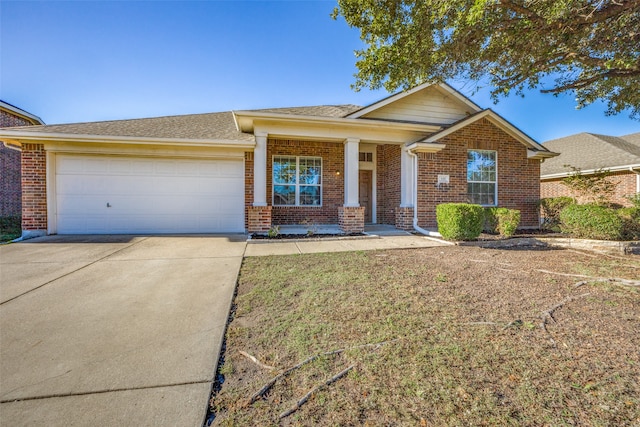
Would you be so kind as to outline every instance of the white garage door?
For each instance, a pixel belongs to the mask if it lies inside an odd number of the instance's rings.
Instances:
[[[191,233],[244,232],[244,168],[242,160],[207,160],[94,156],[56,155],[56,188],[57,232],[61,234]]]

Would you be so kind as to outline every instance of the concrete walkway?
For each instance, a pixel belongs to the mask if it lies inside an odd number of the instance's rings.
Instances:
[[[202,426],[237,277],[246,245],[246,235],[230,236],[134,237],[123,236],[83,237],[54,236],[0,246],[0,425],[98,426]]]
[[[396,230],[396,232],[384,232],[363,237],[327,239],[306,239],[277,241],[271,240],[250,240],[245,251],[245,256],[261,256],[318,253],[329,252],[335,252],[413,248],[423,248],[443,246],[449,245],[440,240],[424,236],[414,235]]]

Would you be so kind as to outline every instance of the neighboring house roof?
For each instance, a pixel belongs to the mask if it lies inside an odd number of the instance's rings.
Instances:
[[[0,110],[4,110],[14,115],[21,117],[35,125],[43,125],[44,121],[38,117],[7,102],[0,100]]]
[[[551,178],[565,176],[572,172],[571,166],[578,168],[585,174],[600,169],[607,169],[612,171],[632,168],[640,168],[640,132],[620,137],[587,133],[581,133],[573,135],[548,141],[543,144],[549,150],[561,153],[558,157],[545,161],[541,166],[541,178]]]

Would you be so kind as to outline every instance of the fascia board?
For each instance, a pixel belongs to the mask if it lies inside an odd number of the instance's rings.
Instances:
[[[631,164],[627,165],[600,168],[604,170],[611,172],[617,172],[630,171],[636,173],[640,173],[640,164]],[[540,179],[551,179],[562,178],[570,176],[574,172],[563,172],[559,173],[541,175]],[[581,170],[580,173],[586,175],[595,173],[600,170],[600,169],[589,169],[590,170]]]
[[[540,151],[529,149],[527,149],[527,158],[532,159],[543,159],[556,157],[560,155],[560,153],[558,153],[547,151]]]
[[[475,112],[478,112],[482,110],[482,108],[458,91],[449,85],[444,83],[437,84],[441,90],[443,90],[449,94],[453,95],[454,97],[468,106]]]
[[[44,125],[45,123],[41,118],[19,108],[7,103],[0,101],[0,108],[8,111],[13,114],[17,115],[31,122],[36,125]]]
[[[255,147],[255,142],[218,139],[199,139],[165,138],[131,137],[80,134],[46,133],[4,130],[0,132],[0,138],[20,142],[45,142],[49,141],[64,142],[97,143],[132,144],[174,145],[187,146],[201,146],[231,148],[246,148],[251,149]]]

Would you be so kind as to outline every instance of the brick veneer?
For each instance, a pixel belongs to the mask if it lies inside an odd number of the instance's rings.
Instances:
[[[631,206],[630,201],[625,197],[635,194],[637,190],[637,181],[636,174],[629,171],[621,171],[619,172],[614,172],[606,179],[616,184],[614,193],[609,201],[625,206]],[[562,178],[548,180],[544,180],[540,182],[540,190],[542,198],[566,196],[577,198],[579,202],[585,202],[586,200],[573,194],[569,188],[562,183]]]
[[[22,149],[22,188],[23,192],[22,203],[22,229],[29,231],[47,231],[47,225],[46,162],[46,153],[42,144],[23,144]]]
[[[247,212],[248,222],[247,231],[251,233],[257,232],[255,233],[267,232],[271,228],[272,224],[272,206],[249,206]]]
[[[498,167],[498,206],[521,210],[521,227],[535,227],[539,225],[537,204],[540,192],[539,177],[540,161],[527,159],[527,148],[486,119],[481,119],[447,136],[439,141],[447,146],[437,153],[420,153],[418,163],[418,224],[424,228],[436,228],[435,208],[439,203],[458,202],[467,202],[467,186],[466,171],[467,149],[475,149],[496,150]],[[437,174],[449,175],[449,184],[437,186]]]
[[[360,233],[364,231],[364,215],[365,207],[346,207],[340,206],[338,209],[338,225],[343,233]]]
[[[19,116],[3,110],[0,110],[0,127],[8,127],[29,126],[34,124],[31,121]]]
[[[7,147],[0,141],[0,217],[5,216],[20,216],[22,212],[21,163],[21,154],[19,149],[12,149]],[[29,126],[34,124],[28,120],[4,110],[0,110],[0,127],[6,127]]]
[[[377,166],[377,222],[383,224],[388,224],[392,225],[396,224],[397,216],[397,210],[400,204],[401,194],[401,145],[379,145],[377,148]]]
[[[273,206],[272,213],[272,220],[274,225],[287,225],[304,223],[333,224],[338,223],[338,207],[344,204],[344,147],[342,143],[276,139],[269,138],[267,144],[267,203],[272,205],[272,176],[273,156],[280,155],[322,157],[322,206]]]
[[[21,201],[22,197],[21,184],[21,153],[19,149],[8,148],[0,141],[0,217],[7,216],[12,216],[19,217],[21,214]]]
[[[396,212],[395,227],[399,229],[406,230],[413,230],[413,221],[414,211],[413,207],[397,207]]]

